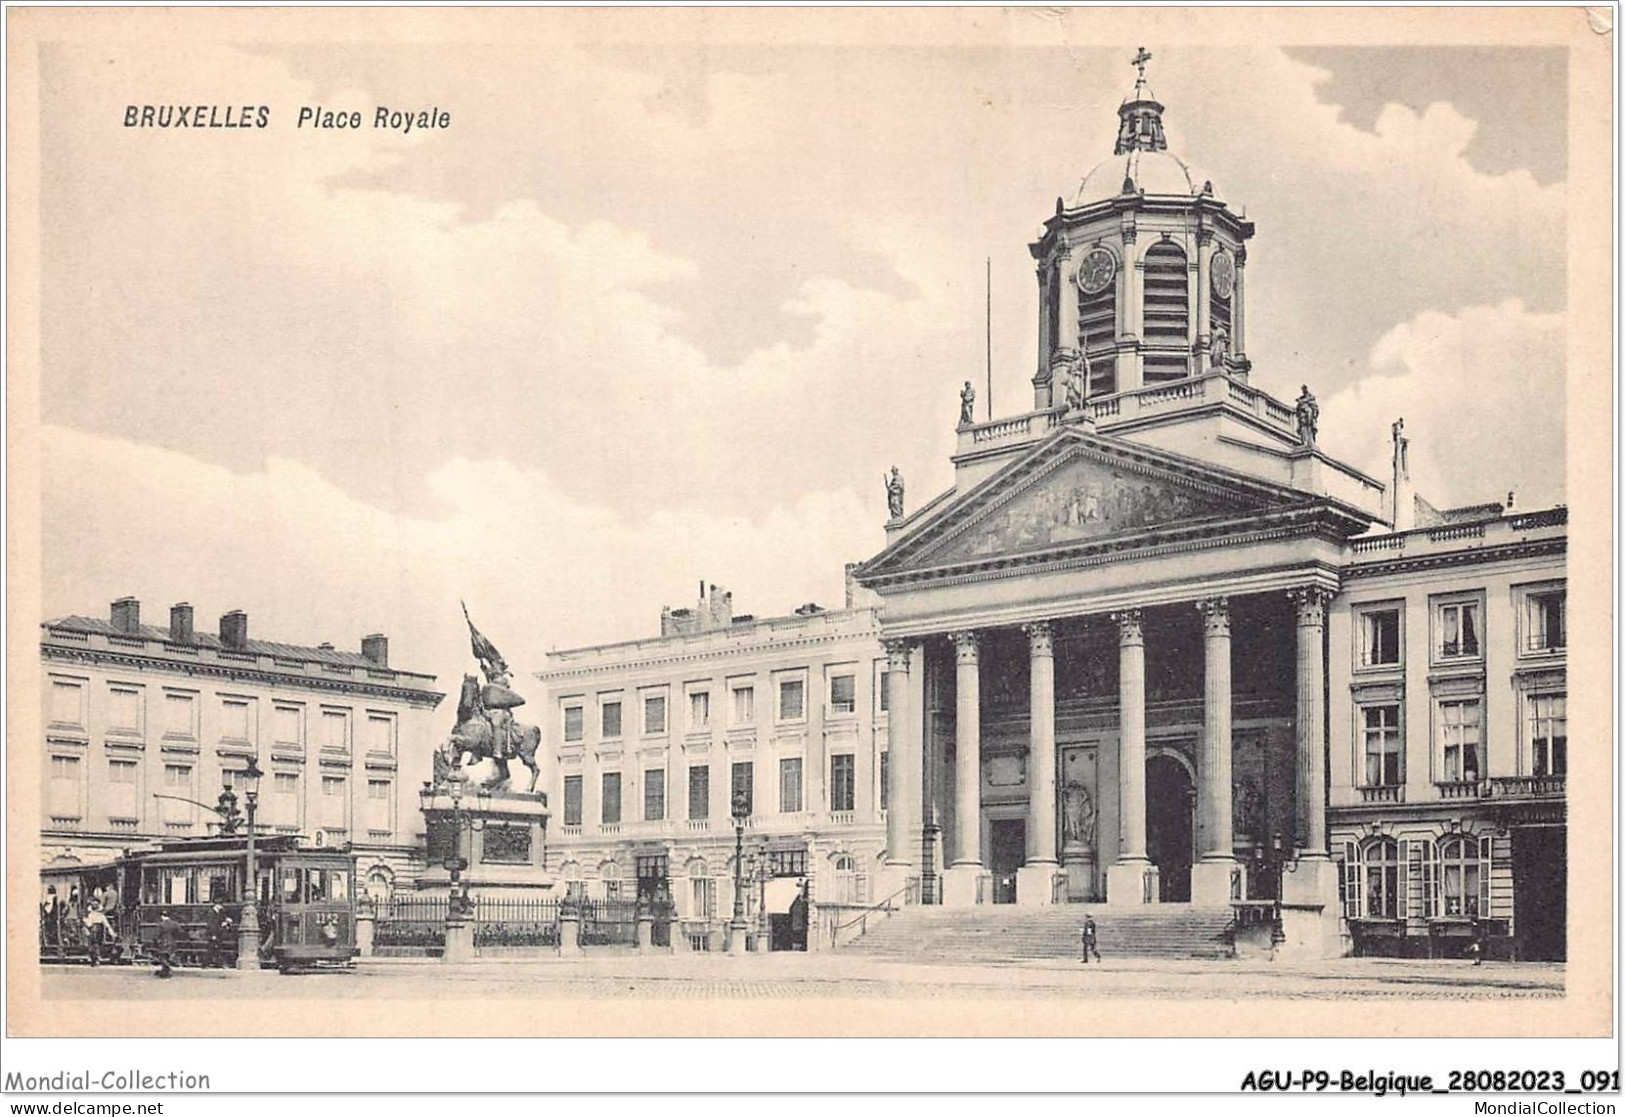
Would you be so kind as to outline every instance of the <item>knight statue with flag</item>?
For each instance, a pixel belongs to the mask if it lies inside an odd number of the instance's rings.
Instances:
[[[509,761],[517,757],[531,772],[527,793],[533,793],[540,773],[537,757],[540,741],[540,728],[517,721],[511,712],[526,700],[512,689],[510,668],[494,644],[473,623],[464,604],[463,610],[470,634],[471,648],[486,682],[481,686],[476,675],[465,675],[460,693],[456,726],[448,737],[445,759],[437,762],[437,779],[443,767],[448,775],[463,766],[466,758],[476,762],[489,758],[495,765],[495,774],[485,785],[493,789],[510,783]]]

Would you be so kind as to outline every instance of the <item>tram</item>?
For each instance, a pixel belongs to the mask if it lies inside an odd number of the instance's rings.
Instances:
[[[98,961],[131,963],[152,958],[160,917],[165,913],[181,927],[182,941],[175,960],[182,965],[235,967],[243,908],[241,882],[247,867],[246,839],[239,836],[176,840],[99,865],[46,867],[41,873],[40,958],[48,962],[90,962],[91,946],[82,920],[93,901],[102,908],[114,933]],[[273,835],[255,840],[256,910],[261,931],[261,964],[287,972],[352,966],[355,955],[355,855],[341,849],[302,847],[296,835]],[[231,933],[209,940],[213,905],[219,902]]]

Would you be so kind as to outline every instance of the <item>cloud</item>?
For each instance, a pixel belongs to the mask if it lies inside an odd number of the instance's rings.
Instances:
[[[1386,482],[1390,472],[1390,423],[1402,416],[1411,445],[1411,471],[1419,493],[1440,506],[1500,500],[1516,489],[1518,503],[1529,508],[1566,501],[1565,385],[1564,372],[1565,316],[1530,312],[1516,299],[1493,306],[1471,307],[1453,315],[1429,310],[1389,330],[1373,345],[1365,376],[1324,403],[1322,427],[1327,448]]]
[[[254,635],[291,642],[357,647],[361,634],[382,630],[392,637],[392,663],[452,680],[467,667],[459,597],[518,670],[539,670],[547,649],[657,635],[661,604],[686,605],[701,577],[728,585],[740,612],[785,613],[810,598],[832,608],[842,604],[842,565],[879,549],[880,533],[863,501],[844,491],[811,491],[763,518],[721,517],[674,506],[631,518],[568,498],[545,474],[487,460],[455,458],[431,473],[429,483],[451,511],[434,519],[386,512],[350,496],[306,465],[275,457],[261,471],[241,474],[167,450],[47,425],[42,438],[46,551],[43,594],[47,615],[98,612],[113,598],[134,593],[157,617],[173,601],[190,600],[204,618],[238,607],[248,610]]]

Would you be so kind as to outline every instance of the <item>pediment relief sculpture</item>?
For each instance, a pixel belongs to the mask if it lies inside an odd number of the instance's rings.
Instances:
[[[1236,505],[1189,488],[1093,463],[1079,463],[1062,470],[1033,491],[1025,493],[966,530],[938,553],[937,558],[969,558],[1126,534],[1167,523],[1204,518],[1237,510]]]

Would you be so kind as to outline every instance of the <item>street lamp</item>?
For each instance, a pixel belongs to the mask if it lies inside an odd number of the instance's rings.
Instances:
[[[246,875],[242,889],[242,905],[239,935],[237,966],[238,970],[260,970],[259,956],[261,929],[259,924],[256,852],[255,848],[257,799],[260,781],[263,775],[254,755],[240,774],[240,778],[246,814]]]
[[[743,887],[743,832],[749,812],[749,798],[743,788],[735,788],[732,798],[732,816],[736,833],[736,848],[734,862],[734,886],[733,913],[729,928],[728,953],[736,955],[744,952],[746,928]]]
[[[461,873],[470,866],[470,861],[462,856],[462,834],[484,831],[486,824],[484,810],[491,797],[491,792],[482,786],[475,791],[481,808],[478,814],[465,814],[460,807],[468,777],[460,771],[456,771],[445,778],[444,789],[451,803],[450,820],[441,820],[443,826],[449,821],[452,837],[450,853],[443,862],[450,875],[448,903],[448,915],[463,915],[472,910],[472,904],[463,887]],[[420,795],[426,812],[432,809],[442,787],[426,782]]]

